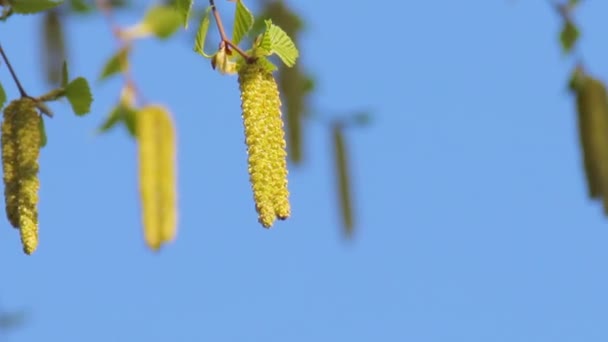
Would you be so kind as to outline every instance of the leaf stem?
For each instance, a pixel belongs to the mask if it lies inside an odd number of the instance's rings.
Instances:
[[[13,79],[20,93],[21,97],[29,97],[22,86],[16,74],[1,45],[0,46],[0,55],[1,53],[3,59],[6,64]]]
[[[220,48],[227,46],[227,52],[230,53],[230,49],[234,49],[238,53],[248,62],[254,61],[254,57],[250,56],[243,50],[231,41],[228,37],[226,33],[218,10],[215,4],[215,0],[209,0],[210,5],[212,9],[213,14],[220,36],[221,41],[220,44]]]

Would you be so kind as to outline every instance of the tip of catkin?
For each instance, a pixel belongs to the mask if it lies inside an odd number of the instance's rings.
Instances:
[[[38,227],[36,222],[27,218],[22,218],[21,221],[20,234],[24,253],[30,255],[37,249],[38,245]]]

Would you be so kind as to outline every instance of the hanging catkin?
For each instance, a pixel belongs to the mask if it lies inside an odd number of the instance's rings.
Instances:
[[[13,227],[19,228],[24,252],[30,254],[34,252],[38,244],[38,213],[37,209],[39,184],[38,173],[39,168],[38,163],[41,139],[40,123],[42,119],[37,112],[35,102],[28,98],[21,98],[10,103],[4,110],[4,119],[2,123],[2,145],[3,177],[5,188],[5,198],[7,217]]]
[[[148,246],[154,250],[158,250],[162,244],[172,241],[175,237],[177,222],[176,177],[176,144],[174,126],[169,113],[164,107],[157,105],[152,105],[143,108],[137,114],[137,121],[136,131],[138,143],[139,161],[139,176],[142,207],[142,215],[145,240]]]
[[[272,74],[259,62],[245,64],[239,71],[239,82],[241,94],[242,110],[247,148],[250,180],[260,223],[267,228],[271,227],[276,218],[285,219],[289,217],[290,213],[289,195],[287,184],[286,146],[281,115],[281,105],[279,93],[276,82]]]
[[[608,109],[608,97],[606,93],[606,89],[602,82],[590,76],[584,76],[577,89],[577,105],[579,120],[579,129],[585,169],[587,177],[589,196],[592,198],[603,199],[604,207],[604,211],[608,214]]]

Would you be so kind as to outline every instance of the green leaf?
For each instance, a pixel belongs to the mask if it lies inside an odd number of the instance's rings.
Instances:
[[[295,63],[299,55],[298,51],[290,37],[279,27],[273,24],[271,20],[266,20],[266,30],[261,39],[259,47],[262,53],[266,55],[276,54],[288,67],[292,67]]]
[[[193,3],[193,0],[176,0],[174,4],[175,7],[181,18],[182,23],[183,27],[187,29],[188,27],[189,19]]]
[[[9,2],[13,11],[16,13],[25,14],[30,14],[45,11],[60,5],[63,1],[58,2],[46,0],[10,0]]]
[[[66,96],[71,105],[73,110],[76,114],[80,116],[90,112],[90,107],[93,100],[88,83],[85,78],[79,77],[74,80],[67,85],[66,90]]]
[[[62,72],[61,87],[65,88],[67,86],[69,79],[67,64],[66,60],[65,62],[64,60],[62,68]]]
[[[243,4],[242,0],[237,0],[236,7],[234,22],[233,33],[233,38],[232,40],[234,44],[238,44],[247,34],[252,28],[254,23],[254,17],[247,7]]]
[[[123,47],[114,55],[108,60],[104,66],[100,76],[98,80],[100,81],[108,78],[118,73],[124,72],[128,67],[128,55],[130,51],[129,47]]]
[[[560,35],[560,39],[563,51],[568,54],[572,49],[576,43],[580,35],[578,28],[568,19],[565,23]]]
[[[136,112],[135,108],[130,108],[121,103],[119,103],[113,108],[111,112],[103,123],[98,130],[100,133],[104,133],[114,128],[117,124],[122,123],[124,124],[131,136],[135,136],[135,120],[134,120]]]
[[[2,85],[0,83],[0,110],[3,107],[6,102],[7,98],[5,91]]]
[[[208,58],[212,58],[214,56],[205,53],[204,48],[207,34],[210,23],[209,14],[210,16],[211,6],[208,6],[202,18],[196,37],[194,50],[198,53],[204,57]]]
[[[41,118],[39,122],[39,128],[41,135],[40,148],[42,148],[46,146],[47,144],[47,138],[44,120],[44,118]]]
[[[174,34],[182,24],[182,15],[173,8],[166,6],[154,6],[145,14],[143,21],[143,25],[158,38],[165,39]]]

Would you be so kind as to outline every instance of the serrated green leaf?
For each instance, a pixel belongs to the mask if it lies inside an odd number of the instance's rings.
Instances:
[[[6,103],[7,97],[4,89],[1,83],[0,86],[0,109],[3,108],[5,103]]]
[[[175,7],[181,18],[183,27],[186,29],[188,28],[189,19],[193,3],[193,0],[176,0],[174,4]]]
[[[64,60],[62,67],[62,74],[61,83],[61,87],[65,88],[67,86],[69,79],[67,64],[66,60],[65,62]]]
[[[75,79],[67,85],[66,90],[66,96],[71,105],[73,109],[74,113],[80,116],[90,112],[90,107],[93,100],[88,83],[84,78],[80,77]]]
[[[276,54],[283,62],[286,66],[290,67],[294,65],[299,55],[299,53],[292,40],[281,28],[273,24],[271,20],[266,20],[266,31],[263,35],[259,47],[267,55]]]
[[[108,78],[118,73],[123,72],[128,69],[128,55],[130,51],[129,46],[122,48],[107,61],[102,70],[101,74],[97,80],[100,81]]]
[[[254,23],[254,16],[244,4],[241,0],[237,0],[235,14],[233,30],[233,35],[232,42],[237,45],[247,34],[252,28]]]
[[[564,24],[563,28],[560,34],[560,39],[563,51],[567,53],[571,52],[579,37],[580,33],[577,27],[568,19]]]
[[[205,53],[204,50],[206,38],[210,23],[210,19],[209,17],[212,7],[208,6],[202,18],[196,37],[194,50],[198,53],[204,57],[208,58],[212,58],[214,56]]]
[[[47,144],[47,137],[44,120],[42,117],[39,121],[39,129],[41,134],[40,147],[41,148],[45,147]]]
[[[20,14],[30,14],[45,11],[60,5],[63,1],[37,0],[10,0],[9,2],[13,11]]]
[[[182,19],[181,14],[171,7],[167,6],[154,6],[148,10],[148,11],[144,17],[142,24],[158,38],[165,39],[174,34],[182,24]]]

